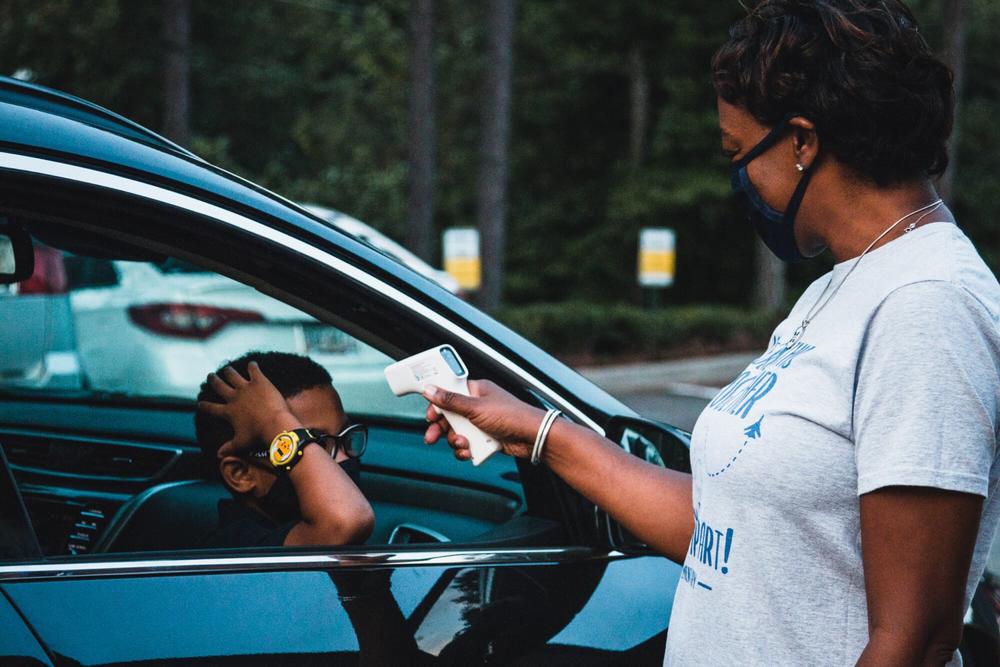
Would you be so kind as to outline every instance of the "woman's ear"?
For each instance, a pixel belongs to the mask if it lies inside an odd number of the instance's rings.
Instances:
[[[221,475],[225,484],[236,493],[242,494],[253,491],[258,484],[257,471],[244,459],[234,456],[225,456],[219,462]]]
[[[808,168],[812,165],[819,151],[819,142],[814,123],[806,118],[797,115],[788,122],[792,129],[794,151],[796,163]]]

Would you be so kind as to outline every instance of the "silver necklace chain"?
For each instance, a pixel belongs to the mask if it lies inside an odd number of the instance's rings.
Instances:
[[[826,286],[814,304],[810,309],[785,346],[787,350],[792,347],[801,339],[810,323],[836,295],[866,254],[883,238],[904,220],[915,214],[925,212],[922,216],[905,228],[903,233],[908,233],[914,229],[918,223],[944,202],[941,198],[934,202],[914,210],[898,219],[875,238],[856,259],[844,277],[826,299],[823,299],[833,282],[832,273],[830,282]]]

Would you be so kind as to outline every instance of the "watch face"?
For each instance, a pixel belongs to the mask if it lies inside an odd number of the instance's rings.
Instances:
[[[296,451],[299,440],[297,434],[290,432],[284,432],[276,436],[270,446],[269,459],[273,467],[282,467],[288,464],[292,459]]]

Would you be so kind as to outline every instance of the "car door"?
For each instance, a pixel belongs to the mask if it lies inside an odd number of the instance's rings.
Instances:
[[[57,661],[93,664],[181,661],[191,664],[392,664],[430,662],[445,664],[537,664],[560,660],[592,664],[659,664],[679,567],[652,555],[629,556],[615,550],[591,506],[542,469],[517,469],[530,512],[525,520],[563,527],[559,537],[521,525],[513,537],[500,534],[483,543],[454,544],[435,541],[364,548],[91,554],[15,560],[0,565],[0,590]],[[566,387],[558,378],[571,378],[547,355],[526,356],[509,347],[524,343],[495,324],[508,343],[487,332],[493,323],[456,299],[453,307],[426,281],[406,278],[376,254],[324,227],[298,229],[242,213],[202,197],[99,171],[36,160],[28,163],[9,158],[3,164],[18,176],[27,173],[66,195],[41,201],[32,187],[16,188],[7,180],[7,194],[19,197],[19,211],[48,207],[45,219],[108,236],[106,240],[171,251],[244,281],[361,338],[371,337],[394,358],[443,341],[455,345],[476,375],[494,379],[531,401],[559,407],[571,418],[594,428],[609,414],[586,399],[602,395],[582,380]],[[80,220],[72,192],[66,180],[85,194],[87,218]],[[56,237],[60,229],[42,226]],[[50,411],[65,406],[52,400]],[[36,406],[24,403],[22,415]]]

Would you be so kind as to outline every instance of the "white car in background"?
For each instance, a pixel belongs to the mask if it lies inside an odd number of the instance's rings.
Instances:
[[[252,350],[274,350],[308,355],[329,370],[348,412],[374,412],[399,413],[401,400],[410,403],[414,417],[422,417],[425,404],[417,397],[398,398],[388,389],[382,369],[393,361],[379,351],[290,306],[224,276],[171,259],[164,263],[123,261],[69,256],[64,258],[70,278],[69,297],[78,343],[77,350],[86,386],[92,390],[193,399],[206,375],[222,363]],[[457,294],[459,287],[450,275],[434,268],[370,226],[329,208],[306,206],[311,212]]]
[[[445,271],[433,267],[398,243],[363,222],[336,210],[313,204],[303,204],[304,209],[365,242],[382,253],[437,283],[454,294],[462,294],[456,279]]]
[[[329,370],[348,411],[376,411],[389,405],[398,412],[399,402],[386,385],[382,369],[392,361],[382,353],[288,305],[230,278],[176,261],[157,263],[67,257],[67,263],[85,263],[91,277],[100,276],[100,280],[71,286],[69,295],[78,342],[78,353],[87,387],[91,390],[188,399],[195,397],[205,376],[223,362],[253,350],[290,352],[307,355]],[[414,416],[422,414],[422,405],[414,401]]]
[[[348,411],[399,413],[401,399],[412,404],[414,416],[422,416],[424,405],[418,397],[396,398],[387,387],[382,369],[393,361],[371,347],[301,311],[222,275],[174,260],[159,263],[103,259],[46,250],[52,255],[44,262],[36,261],[36,275],[29,281],[0,293],[0,323],[13,335],[30,330],[37,333],[16,358],[0,350],[0,381],[27,387],[85,388],[96,391],[194,399],[205,376],[224,362],[252,350],[289,352],[308,355],[329,370]],[[459,289],[447,273],[435,269],[387,237],[354,218],[320,207],[307,207],[315,214],[455,293]],[[48,328],[23,326],[34,318],[48,323]]]

